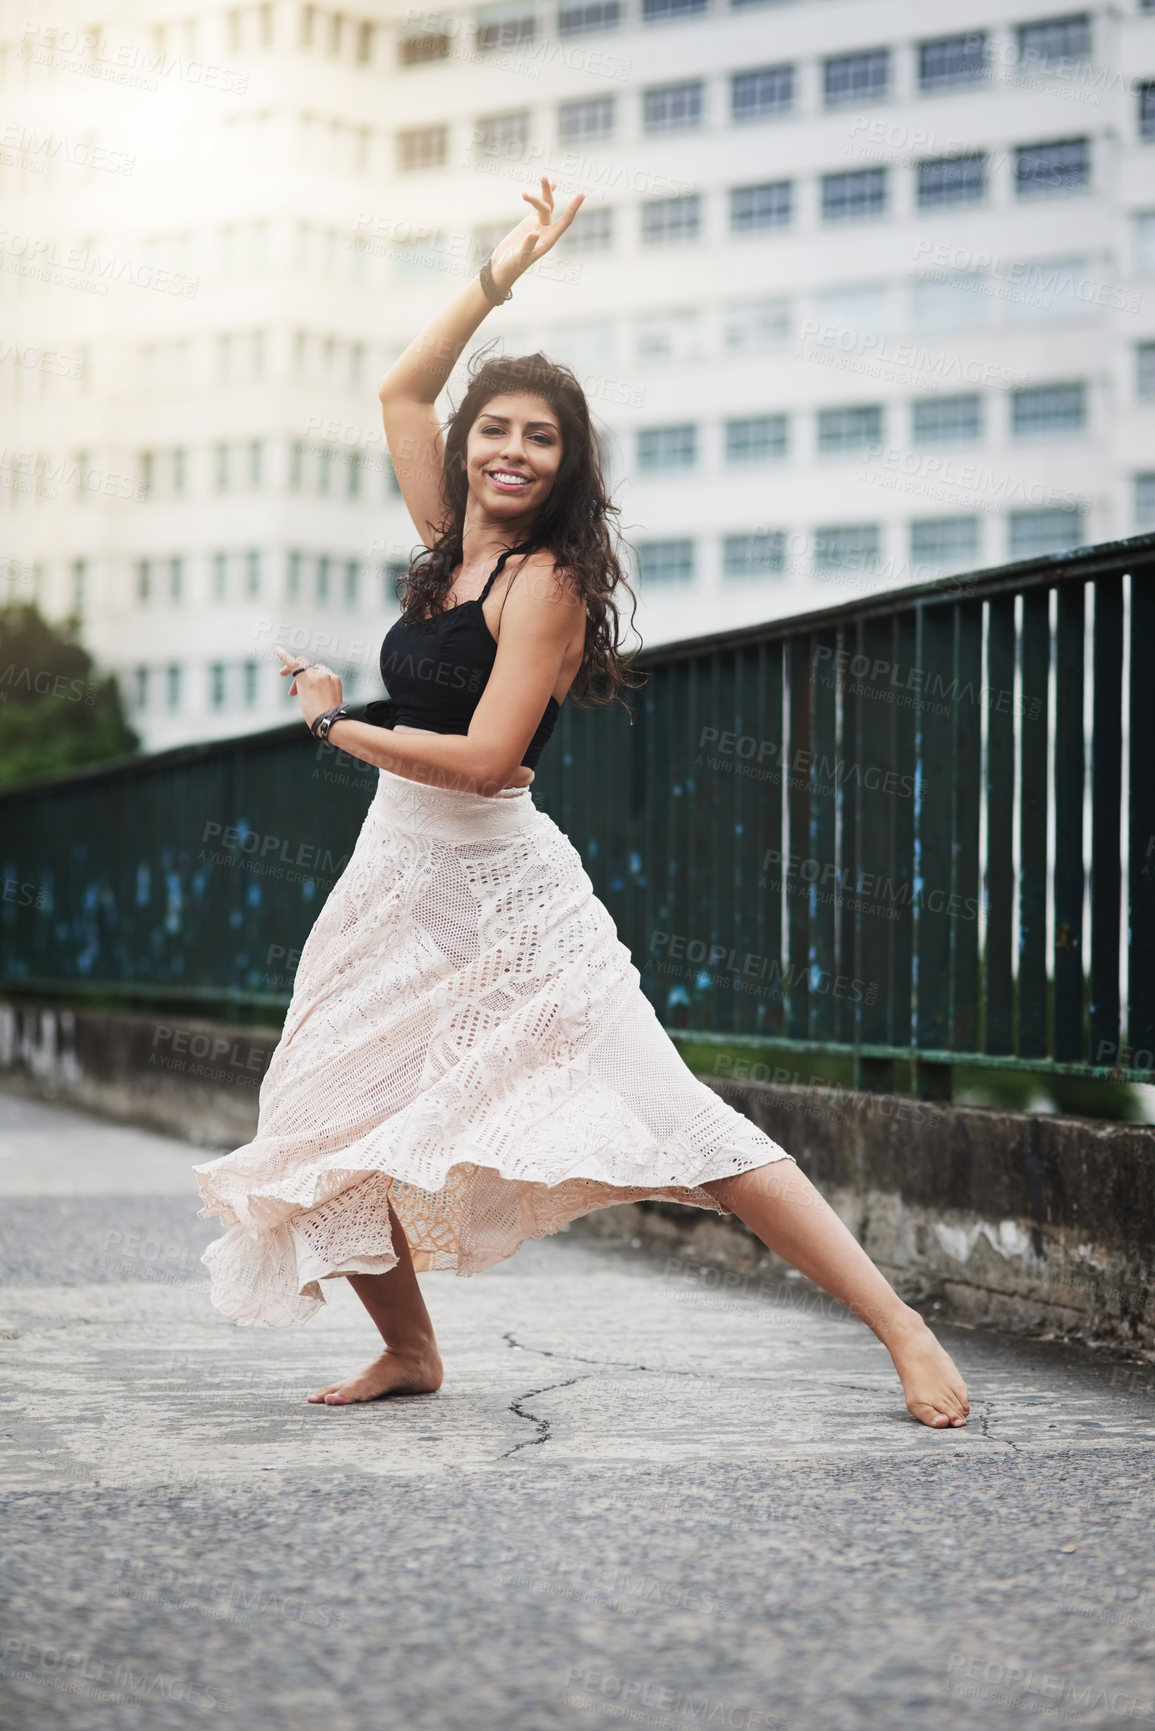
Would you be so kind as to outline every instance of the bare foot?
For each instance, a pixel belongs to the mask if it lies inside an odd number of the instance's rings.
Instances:
[[[970,1410],[965,1382],[950,1356],[918,1313],[912,1310],[910,1323],[899,1334],[885,1342],[901,1380],[908,1410],[919,1421],[933,1428],[959,1427],[965,1425]]]
[[[308,1397],[308,1402],[316,1404],[340,1405],[377,1399],[385,1395],[431,1393],[440,1388],[443,1377],[442,1361],[434,1345],[421,1353],[405,1354],[387,1350],[359,1375],[344,1382],[319,1389]]]

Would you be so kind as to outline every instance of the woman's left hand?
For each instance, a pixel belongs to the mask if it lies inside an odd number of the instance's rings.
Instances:
[[[292,679],[288,694],[299,698],[304,719],[309,728],[318,716],[338,706],[342,701],[341,680],[325,665],[308,663],[304,655],[291,653],[278,645],[274,645],[276,652],[282,661],[281,677]]]

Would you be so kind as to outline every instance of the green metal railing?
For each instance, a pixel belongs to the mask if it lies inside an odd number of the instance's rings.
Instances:
[[[663,647],[640,658],[647,681],[624,711],[564,709],[533,794],[575,842],[666,1026],[694,1040],[792,1053],[851,1055],[859,1085],[889,1087],[906,1064],[921,1095],[945,1092],[958,1065],[1151,1081],[1155,1050],[1155,778],[1146,758],[1155,732],[1155,534],[850,602],[831,610]],[[377,773],[307,738],[299,726],[157,755],[0,796],[0,991],[267,1017],[288,1002],[296,953],[354,843]]]

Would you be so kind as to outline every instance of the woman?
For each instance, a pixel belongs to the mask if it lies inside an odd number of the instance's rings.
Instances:
[[[489,361],[474,378],[444,440],[433,407],[458,357],[490,309],[573,222],[580,196],[555,220],[552,185],[543,177],[540,197],[479,273],[411,344],[380,385],[385,428],[403,496],[428,552],[410,573],[402,617],[386,637],[381,662],[391,699],[350,720],[333,672],[278,651],[314,734],[381,770],[353,855],[304,944],[282,1038],[261,1089],[258,1134],[245,1148],[196,1168],[207,1214],[221,1215],[230,1230],[207,1251],[215,1305],[240,1323],[277,1324],[302,1320],[322,1303],[321,1280],[348,1277],[383,1339],[384,1350],[363,1373],[308,1397],[330,1405],[437,1390],[443,1369],[415,1271],[478,1272],[581,1214],[620,1202],[661,1196],[740,1216],[763,1241],[862,1318],[891,1352],[911,1414],[932,1427],[964,1425],[969,1408],[963,1379],[918,1313],[903,1303],[788,1154],[688,1072],[641,991],[639,977],[571,844],[531,800],[532,771],[565,698],[612,694],[625,682],[617,655],[619,566],[610,545],[597,442],[577,380],[541,357]]]

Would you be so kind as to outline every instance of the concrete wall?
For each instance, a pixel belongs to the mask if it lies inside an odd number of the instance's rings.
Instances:
[[[904,1296],[957,1316],[1007,1328],[1155,1346],[1155,1127],[936,1104],[905,1098],[704,1078],[719,1094],[789,1150]],[[203,1020],[0,1003],[0,1080],[14,1087],[183,1136],[202,1146],[227,1150],[249,1140],[256,1126],[259,1084],[279,1035],[277,1028],[237,1028]],[[739,1222],[673,1204],[653,1203],[600,1212],[577,1224],[598,1236],[635,1236],[665,1246],[687,1279],[748,1286],[779,1265]]]

